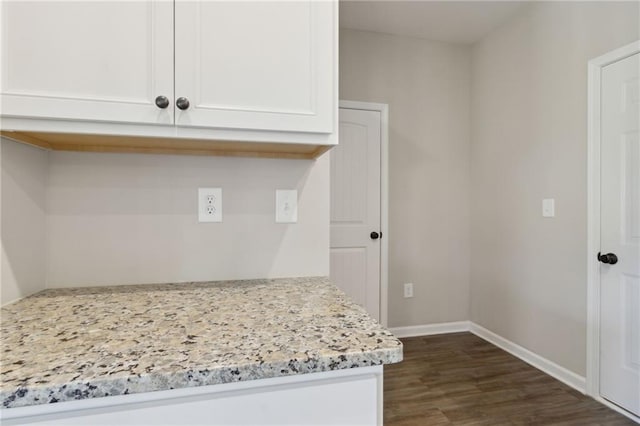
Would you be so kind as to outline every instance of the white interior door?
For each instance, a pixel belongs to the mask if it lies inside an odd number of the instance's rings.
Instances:
[[[358,304],[364,307],[371,316],[380,321],[380,272],[381,250],[380,238],[372,238],[372,232],[381,233],[381,112],[340,108],[339,117],[339,145],[331,149],[331,204],[330,273],[332,281]]]
[[[1,60],[2,73],[1,90],[2,115],[9,116],[161,124],[173,124],[173,2],[147,0],[122,2],[106,1],[4,1],[0,2]],[[158,96],[167,97],[167,107],[159,108],[155,103]]]
[[[601,247],[603,254],[614,253],[617,257],[617,263],[600,263],[601,293],[600,393],[603,397],[640,416],[640,143],[639,138],[640,122],[640,86],[639,81],[640,53],[603,67],[601,91]],[[600,261],[611,262],[613,257],[607,256]]]

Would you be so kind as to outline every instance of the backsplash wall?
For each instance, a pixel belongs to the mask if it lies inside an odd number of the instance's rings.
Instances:
[[[329,162],[328,154],[316,160],[301,160],[61,152],[49,152],[46,197],[46,287],[86,286],[302,276],[329,275]],[[223,223],[197,223],[197,187],[221,187],[223,194]],[[298,224],[275,224],[275,189],[298,189]]]
[[[47,267],[48,287],[238,279],[273,277],[328,275],[329,217],[328,156],[315,161],[212,157],[51,152],[48,186],[48,263]],[[223,223],[197,223],[197,187],[222,187]],[[298,189],[299,215],[297,224],[275,224],[275,189]]]

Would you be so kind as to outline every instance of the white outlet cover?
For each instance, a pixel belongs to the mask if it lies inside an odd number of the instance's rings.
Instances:
[[[222,188],[198,188],[198,222],[222,222]]]
[[[554,217],[555,215],[555,200],[553,199],[543,199],[542,204],[542,216],[545,217]]]
[[[297,199],[298,195],[297,190],[276,190],[276,210],[275,214],[276,218],[276,223],[297,223],[298,218],[297,217]]]

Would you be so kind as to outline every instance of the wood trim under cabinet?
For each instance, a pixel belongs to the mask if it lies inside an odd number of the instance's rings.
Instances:
[[[254,142],[221,141],[213,140],[170,138],[161,138],[61,133],[10,131],[0,131],[1,135],[12,140],[51,150],[114,153],[135,153],[221,156],[296,159],[315,159],[330,149],[334,145],[323,145],[288,143]]]
[[[47,142],[43,140],[28,134],[24,134],[19,132],[0,131],[0,135],[14,141],[25,143],[34,146],[46,149],[52,149],[52,146]]]

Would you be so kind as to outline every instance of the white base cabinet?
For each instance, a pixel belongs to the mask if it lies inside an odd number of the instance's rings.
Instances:
[[[225,384],[83,400],[0,410],[3,425],[155,425],[382,425],[382,366],[377,366]]]

